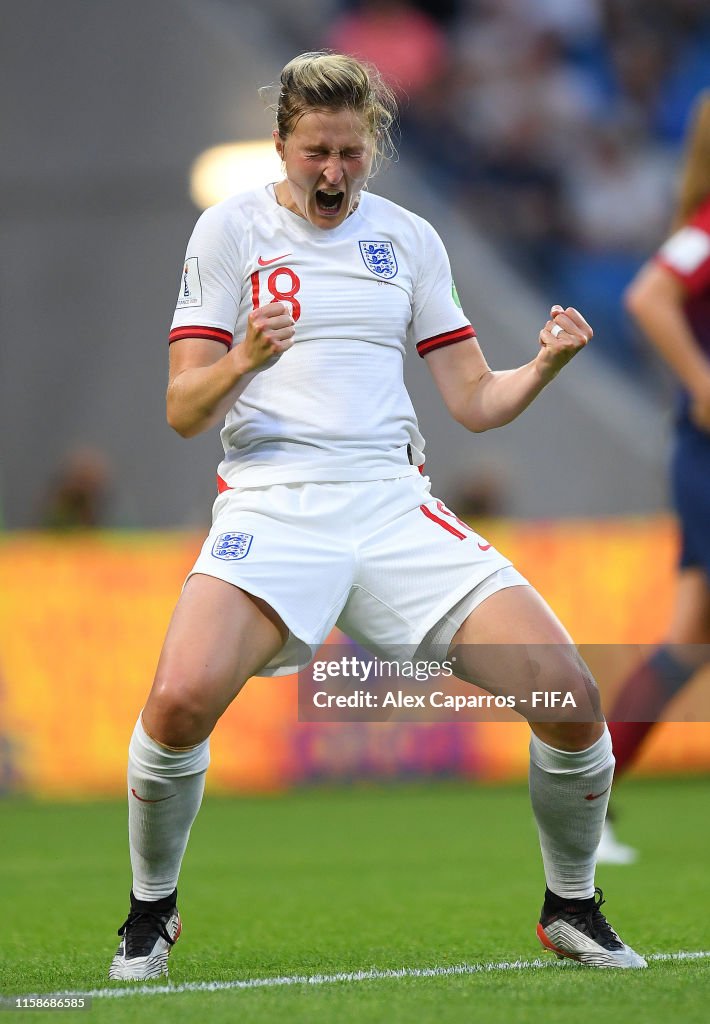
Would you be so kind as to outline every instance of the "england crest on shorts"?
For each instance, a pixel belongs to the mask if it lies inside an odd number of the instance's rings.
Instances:
[[[390,241],[358,241],[363,260],[368,270],[380,279],[391,279],[395,277],[398,271],[398,266],[393,245]]]
[[[245,558],[249,551],[253,539],[253,535],[240,532],[229,532],[218,535],[212,549],[212,556],[225,560],[239,560]]]

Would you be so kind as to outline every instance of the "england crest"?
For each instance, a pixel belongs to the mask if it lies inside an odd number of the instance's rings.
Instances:
[[[363,260],[368,270],[380,279],[393,279],[399,271],[393,245],[390,241],[358,241]]]
[[[253,539],[253,535],[240,532],[229,532],[218,535],[212,549],[212,555],[217,558],[225,560],[239,560],[245,558],[249,551]]]

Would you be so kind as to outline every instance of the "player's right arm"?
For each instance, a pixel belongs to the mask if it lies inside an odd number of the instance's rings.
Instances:
[[[234,401],[236,389],[244,375],[256,370],[270,359],[279,356],[293,345],[295,331],[293,319],[287,306],[281,302],[274,302],[254,310],[249,315],[245,338],[225,353],[224,343],[207,339],[186,337],[173,342],[170,347],[169,381],[166,398],[167,421],[171,427],[183,437],[193,437],[220,422]]]
[[[642,268],[625,293],[625,305],[655,348],[679,379],[690,395],[690,413],[697,426],[710,432],[710,361],[697,342],[685,312],[688,290],[682,279],[668,267],[654,260]]]

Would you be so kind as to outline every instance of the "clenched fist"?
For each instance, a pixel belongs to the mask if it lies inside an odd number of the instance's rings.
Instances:
[[[259,307],[249,314],[247,332],[241,347],[241,355],[250,369],[256,369],[272,357],[279,356],[294,344],[295,330],[295,322],[286,304],[279,301]]]
[[[547,379],[552,379],[581,349],[585,347],[593,335],[592,329],[580,312],[572,307],[564,308],[555,304],[550,311],[550,318],[538,335],[541,348],[536,360],[542,376]]]

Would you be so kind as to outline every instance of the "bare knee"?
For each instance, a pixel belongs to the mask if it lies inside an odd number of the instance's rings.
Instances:
[[[494,694],[512,697],[515,710],[527,719],[541,740],[558,749],[571,751],[587,749],[603,734],[604,721],[598,689],[590,671],[572,644],[510,645],[471,646],[457,649],[457,676]]]
[[[531,696],[529,718],[534,731],[542,741],[557,749],[569,751],[582,750],[592,745],[604,732],[605,724],[599,692],[590,670],[576,654],[574,648],[570,647],[547,668],[538,688]]]
[[[203,693],[195,686],[156,679],[142,714],[144,728],[157,742],[174,747],[184,747],[193,746],[201,742],[209,736],[223,709],[216,710],[209,707]]]
[[[579,751],[584,750],[593,745],[603,734],[605,726],[605,722],[530,722],[533,731],[541,741],[558,750],[569,751]]]

